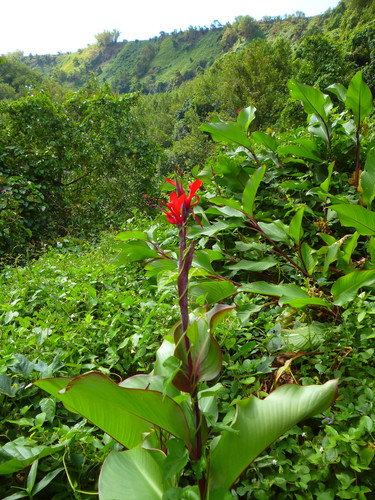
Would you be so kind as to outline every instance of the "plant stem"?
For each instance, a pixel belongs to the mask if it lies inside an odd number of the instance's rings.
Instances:
[[[182,330],[187,356],[191,393],[191,397],[193,409],[196,432],[195,437],[195,448],[193,458],[196,462],[201,459],[203,451],[201,424],[202,415],[199,406],[196,381],[193,367],[193,363],[190,351],[190,341],[186,333],[189,325],[188,298],[188,287],[189,271],[192,262],[194,250],[194,242],[191,242],[190,247],[187,247],[186,234],[186,224],[182,224],[179,230],[179,264],[178,287],[179,302]],[[207,486],[205,473],[203,472],[202,476],[198,481],[201,498],[205,499]]]

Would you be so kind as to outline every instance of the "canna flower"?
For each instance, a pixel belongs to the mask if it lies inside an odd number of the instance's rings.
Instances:
[[[202,184],[202,181],[199,179],[189,184],[189,192],[187,196],[182,184],[179,183],[167,178],[166,181],[175,186],[176,190],[171,193],[169,203],[165,204],[168,210],[162,210],[165,212],[167,220],[172,224],[183,225],[186,221],[192,208],[199,202],[199,197],[196,193]]]

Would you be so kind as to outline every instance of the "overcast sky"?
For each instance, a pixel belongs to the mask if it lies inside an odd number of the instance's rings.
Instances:
[[[33,0],[3,0],[0,11],[0,54],[21,50],[26,54],[51,54],[73,52],[95,42],[95,34],[108,30],[118,29],[121,33],[119,40],[144,40],[158,35],[162,31],[169,33],[175,30],[184,30],[191,26],[209,26],[215,19],[223,24],[234,21],[235,17],[241,15],[249,15],[259,20],[264,16],[274,16],[294,13],[298,10],[309,16],[320,14],[330,8],[338,5],[339,0],[189,0],[180,1],[176,0]]]

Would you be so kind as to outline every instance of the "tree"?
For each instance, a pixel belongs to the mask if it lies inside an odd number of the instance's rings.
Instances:
[[[93,80],[86,88],[70,94],[62,103],[56,102],[45,92],[26,97],[2,106],[0,116],[3,126],[0,130],[0,189],[7,193],[6,203],[7,217],[2,219],[3,251],[12,251],[14,238],[12,227],[25,228],[16,230],[27,240],[44,240],[67,232],[71,234],[93,234],[111,223],[118,223],[125,213],[142,206],[143,194],[152,193],[156,182],[156,173],[161,155],[158,147],[150,141],[144,128],[134,112],[139,97],[135,95],[116,96],[107,86],[101,87]],[[8,230],[10,236],[7,240],[3,239]]]
[[[95,37],[99,46],[104,47],[109,45],[113,43],[117,43],[117,41],[120,35],[120,31],[119,31],[115,29],[111,31],[106,30],[103,32],[95,35]]]

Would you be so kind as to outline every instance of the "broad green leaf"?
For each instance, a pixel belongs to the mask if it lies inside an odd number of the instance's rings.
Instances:
[[[116,238],[122,241],[127,241],[131,239],[146,240],[148,240],[148,237],[146,233],[138,230],[128,230],[130,231],[125,231],[120,233],[116,235]]]
[[[182,440],[176,439],[170,439],[166,444],[168,451],[165,461],[163,480],[173,479],[173,477],[177,475],[178,478],[181,473],[189,460],[188,452],[185,445]]]
[[[118,384],[121,387],[137,389],[148,390],[163,392],[164,388],[164,377],[159,375],[144,374],[140,374],[129,377]],[[167,394],[169,397],[173,398],[179,395],[179,391],[171,385],[168,389]],[[173,356],[173,350],[172,353]]]
[[[177,261],[173,259],[164,258],[166,259],[156,259],[149,262],[144,268],[148,277],[157,276],[163,273],[173,271],[177,271]]]
[[[278,144],[276,140],[273,136],[270,135],[260,131],[257,131],[252,133],[252,137],[255,142],[262,145],[268,149],[274,152],[277,150]]]
[[[330,138],[332,134],[332,129],[331,125],[327,123],[319,116],[314,113],[310,116],[309,123],[308,131],[316,137],[323,139],[327,143],[329,143]]]
[[[322,272],[322,276],[326,277],[328,274],[330,265],[335,261],[337,260],[338,253],[340,245],[340,241],[338,241],[329,246],[328,245],[327,251],[325,255],[323,267]]]
[[[285,349],[287,349],[290,351],[302,351],[314,349],[318,348],[324,341],[326,337],[325,329],[321,326],[313,323],[313,324],[307,326],[303,326],[292,330],[288,329],[283,329],[281,333],[281,337],[283,341]]]
[[[245,212],[251,217],[253,216],[254,203],[255,199],[260,183],[264,176],[266,171],[266,167],[265,166],[257,168],[249,179],[243,192],[242,199],[243,207]]]
[[[291,144],[286,146],[282,146],[278,148],[278,153],[281,155],[293,155],[297,157],[308,159],[318,162],[322,161],[313,151],[304,145],[299,145]]]
[[[338,279],[333,285],[331,289],[332,294],[334,299],[334,304],[341,306],[347,302],[354,299],[356,297],[358,290],[364,286],[372,286],[375,282],[375,270],[362,270],[360,271],[354,271]]]
[[[363,82],[362,75],[360,71],[355,74],[350,83],[346,95],[345,106],[353,112],[355,122],[358,127],[373,110],[373,100],[371,91],[367,84]]]
[[[274,221],[276,222],[269,223],[259,222],[258,225],[270,239],[276,242],[280,242],[284,243],[288,245],[291,241],[289,235],[289,227],[279,220]]]
[[[132,262],[151,258],[154,259],[159,257],[159,254],[155,250],[151,249],[145,241],[139,240],[130,240],[118,245],[118,247],[121,253],[114,260],[121,265],[123,261],[126,262]]]
[[[305,241],[303,244],[302,242],[300,253],[301,251],[301,258],[303,262],[303,264],[306,270],[311,275],[318,261],[318,259],[316,255],[316,251],[309,246]]]
[[[14,397],[17,393],[18,389],[17,385],[10,376],[4,374],[0,374],[0,394],[4,394],[10,397]]]
[[[311,114],[315,114],[321,117],[326,122],[328,118],[328,115],[333,106],[330,98],[318,89],[298,82],[292,78],[287,85],[293,98],[302,101],[306,113]]]
[[[222,322],[227,315],[234,309],[236,308],[236,305],[220,304],[216,304],[213,308],[208,311],[205,316],[208,318],[210,331],[212,332],[212,331],[218,324]]]
[[[335,95],[344,103],[346,99],[346,95],[347,91],[345,87],[343,85],[339,84],[336,83],[329,86],[326,89]]]
[[[180,406],[171,399],[160,392],[150,390],[128,389],[120,386],[100,372],[91,372],[72,379],[45,379],[36,381],[35,385],[45,390],[64,403],[68,409],[82,415],[126,447],[131,449],[142,442],[142,434],[149,431],[153,424],[184,440],[188,447],[191,445],[189,428],[183,411]]]
[[[237,122],[239,124],[246,134],[251,123],[254,120],[255,116],[256,109],[254,106],[250,106],[242,109],[238,115]]]
[[[229,489],[239,476],[260,453],[264,450],[276,439],[300,421],[311,417],[324,411],[334,402],[337,391],[337,380],[331,380],[323,385],[313,386],[284,385],[277,389],[264,399],[260,400],[254,396],[240,401],[237,405],[237,414],[232,428],[237,433],[224,431],[216,446],[211,453],[211,462],[209,472],[210,491],[221,488]]]
[[[27,479],[26,487],[27,491],[31,493],[32,490],[34,486],[37,472],[38,469],[39,459],[38,459],[34,461],[30,469],[28,474]]]
[[[358,240],[359,236],[360,236],[358,232],[356,232],[352,235],[345,241],[339,256],[339,261],[341,261],[345,263],[345,264],[349,264],[351,260],[352,255],[357,245]]]
[[[246,134],[239,124],[232,122],[218,122],[216,123],[210,123],[201,125],[200,130],[210,133],[213,139],[214,140],[223,144],[233,144],[233,143],[246,148],[249,149],[251,148],[251,143]]]
[[[64,448],[67,443],[60,443],[56,445],[49,446],[37,445],[35,441],[21,437],[13,441],[8,442],[0,448],[0,474],[2,475],[11,474],[23,469],[31,464],[36,460],[53,454]]]
[[[239,270],[251,271],[256,272],[260,272],[268,269],[278,264],[277,260],[271,257],[266,258],[258,261],[242,260],[235,264],[226,267],[226,269],[238,271]]]
[[[181,391],[188,392],[192,392],[198,382],[211,380],[215,378],[219,375],[222,364],[222,354],[221,349],[212,334],[212,332],[216,325],[223,320],[228,313],[236,307],[233,305],[217,304],[211,309],[202,315],[191,314],[189,326],[185,334],[189,342],[188,346],[185,342],[185,337],[182,331],[181,324],[177,325],[174,331],[174,338],[176,346],[174,354],[181,362],[181,368],[174,379],[174,383]]]
[[[51,471],[42,478],[34,487],[32,491],[32,495],[36,495],[38,493],[52,482],[55,477],[62,471],[65,469],[61,467]]]
[[[202,227],[204,228],[196,227],[192,228],[191,233],[190,233],[192,237],[195,236],[199,235],[208,236],[212,236],[218,232],[222,231],[231,227],[234,227],[238,225],[227,222],[222,221],[218,221],[214,223],[207,226]]]
[[[300,308],[313,305],[327,307],[331,307],[331,304],[325,300],[317,297],[315,297],[295,298],[291,299],[285,296],[282,296],[279,301],[280,305],[287,304],[295,308]]]
[[[375,236],[375,212],[369,210],[359,205],[337,204],[338,205],[333,205],[329,208],[336,211],[339,217],[341,224],[349,227],[353,227],[362,235]]]
[[[229,281],[224,280],[220,281],[208,281],[195,284],[190,287],[190,293],[193,300],[195,300],[202,295],[206,297],[206,304],[214,304],[223,300],[226,298],[235,294],[237,290],[235,286]]]
[[[196,251],[194,255],[193,264],[193,266],[196,266],[201,267],[206,270],[213,275],[217,274],[216,273],[212,267],[211,262],[211,261],[208,254],[204,251]]]
[[[202,317],[196,317],[190,324],[184,335],[180,324],[175,330],[174,336],[176,347],[174,355],[181,361],[181,368],[174,379],[174,383],[179,390],[186,392],[192,392],[198,382],[205,381],[209,381],[215,378],[219,375],[222,364],[222,353],[219,345],[210,332],[210,319],[205,315]],[[189,340],[189,345],[188,350],[185,342],[185,334]]]
[[[281,284],[277,285],[262,281],[254,282],[250,284],[242,286],[238,291],[244,291],[279,297],[284,296],[291,298],[304,298],[309,297],[306,291],[305,291],[296,285],[292,284]]]
[[[166,339],[165,338],[156,352],[156,359],[153,372],[155,375],[159,375],[165,377],[170,376],[170,369],[164,365],[168,358],[174,356],[175,344]]]
[[[112,451],[104,462],[99,478],[99,496],[100,500],[138,500],[142,499],[153,500],[162,499],[164,492],[172,486],[170,481],[163,481],[163,465],[165,460],[165,456],[163,452],[159,450],[149,450],[141,448],[135,448],[133,449],[120,452],[116,451]]]
[[[335,162],[331,162],[328,166],[328,176],[320,185],[321,189],[327,192],[329,191],[329,189],[331,178],[333,171],[334,165],[335,167]],[[323,196],[323,200],[325,201],[326,200],[326,196]]]
[[[228,206],[211,206],[204,212],[207,214],[221,214],[227,217],[234,217],[245,218],[245,216],[241,207],[241,211],[238,210]]]
[[[310,297],[307,292],[296,285],[292,284],[283,284],[275,285],[263,281],[259,282],[255,282],[245,285],[238,289],[239,292],[247,292],[258,293],[264,295],[276,296],[280,297],[279,302],[281,304],[288,304],[296,308],[300,308],[309,305],[319,305],[329,307],[329,302],[316,297]]]
[[[364,170],[361,175],[360,180],[360,185],[362,189],[363,194],[363,198],[369,210],[373,201],[375,197],[375,148],[372,148],[367,155]]]
[[[300,239],[303,232],[302,229],[302,221],[304,213],[305,207],[306,206],[302,206],[295,214],[292,219],[289,226],[289,234],[293,239],[297,245],[299,245]]]
[[[174,487],[166,491],[163,497],[163,500],[201,500],[201,495],[200,495],[198,486],[187,486],[183,488],[179,487]],[[222,499],[217,498],[212,500],[225,500],[224,498]],[[232,495],[228,500],[232,500]]]
[[[242,213],[242,206],[240,202],[236,200],[223,198],[224,197],[214,197],[209,199],[210,202],[217,205],[222,205],[230,207]]]

